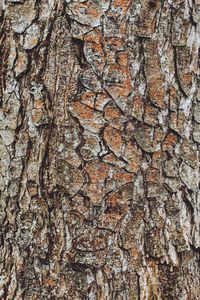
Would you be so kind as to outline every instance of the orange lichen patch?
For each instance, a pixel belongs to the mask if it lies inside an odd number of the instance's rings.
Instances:
[[[32,47],[34,47],[38,42],[38,38],[37,37],[33,37],[31,40]]]
[[[74,110],[80,118],[81,119],[91,119],[95,116],[93,116],[94,113],[95,112],[86,105],[83,105],[83,104],[77,101],[72,104],[72,105],[74,109]]]
[[[169,90],[169,98],[170,106],[171,110],[176,110],[177,108],[177,102],[178,94],[176,89],[173,85]]]
[[[160,171],[157,169],[152,168],[150,169],[149,169],[147,174],[146,179],[148,182],[157,183],[160,181]]]
[[[88,33],[85,37],[84,42],[85,40],[84,46],[84,50],[85,56],[87,60],[91,65],[96,73],[100,76],[103,71],[105,63],[104,53],[102,45],[102,40],[101,31],[97,28],[92,31]]]
[[[81,99],[82,102],[91,108],[94,108],[95,99],[96,95],[93,91],[89,90],[87,90],[80,95]]]
[[[165,94],[165,90],[163,86],[164,84],[163,80],[162,79],[158,79],[152,78],[149,83],[149,96],[153,104],[159,107],[160,108],[165,108],[164,98]]]
[[[119,119],[121,115],[120,111],[117,107],[113,107],[113,105],[111,106],[107,106],[104,111],[105,113],[105,118],[108,120],[112,120]]]
[[[141,150],[131,141],[129,141],[126,145],[125,149],[124,154],[123,156],[128,163],[128,166],[125,168],[130,172],[137,173],[139,169],[141,163],[142,155]]]
[[[149,54],[149,62],[150,60],[154,60],[158,59],[158,42],[154,41],[156,42],[152,41],[149,41],[147,44],[147,54]],[[153,68],[153,65],[152,66]]]
[[[154,107],[155,106],[147,105],[145,108],[144,121],[148,124],[154,126],[158,123],[158,117],[159,109]]]
[[[100,220],[102,226],[114,229],[118,223],[128,211],[129,209],[129,202],[132,197],[131,188],[130,189],[128,185],[126,185],[116,192],[112,194],[107,198],[106,203],[106,208]]]
[[[126,66],[128,65],[128,52],[124,52],[126,51],[122,52],[118,52],[117,55],[117,62],[119,65]]]
[[[34,48],[37,44],[39,40],[38,37],[27,35],[29,36],[25,38],[24,50],[25,49],[30,49]]]
[[[158,169],[160,169],[162,165],[163,164],[161,164],[164,157],[164,153],[161,151],[156,151],[158,152],[154,152],[152,155],[152,167]]]
[[[37,203],[38,207],[40,207],[47,216],[49,214],[48,210],[48,206],[46,201],[42,198],[36,198],[35,200],[34,198],[36,205]]]
[[[154,262],[149,261],[147,265],[147,272],[143,273],[141,277],[141,280],[142,284],[144,281],[146,284],[146,289],[148,292],[148,294],[147,295],[145,290],[144,294],[146,296],[142,299],[160,299],[160,292],[158,284],[159,273],[158,272],[158,265]],[[158,235],[155,234],[155,238],[157,236],[158,239]],[[158,233],[160,236],[159,232]]]
[[[156,114],[158,111],[159,110],[154,107],[150,105],[147,105],[145,108],[145,114]]]
[[[167,151],[173,149],[177,142],[178,141],[177,136],[172,133],[168,134],[165,138],[163,144],[162,142],[162,147],[163,151]]]
[[[95,107],[97,110],[101,110],[101,112],[104,108],[104,106],[112,99],[105,93],[101,93],[97,95],[95,103]]]
[[[89,42],[85,43],[85,49],[88,48],[90,48],[90,53],[91,51],[91,50],[95,53],[97,54],[95,55],[100,54],[98,55],[102,57],[101,58],[103,61],[104,54],[101,43],[97,43],[96,39],[94,38],[95,39],[91,42]]]
[[[127,11],[130,6],[130,5],[132,2],[132,0],[114,0],[112,3],[112,7],[115,7],[115,9],[120,8],[122,10],[123,14],[126,14]]]
[[[127,28],[127,25],[125,19],[123,19],[123,20],[120,24],[119,28],[119,32],[121,36],[121,37],[125,36]]]
[[[107,191],[105,187],[106,182],[109,177],[110,167],[107,163],[103,163],[97,160],[93,160],[93,161],[87,163],[84,169],[87,175],[88,179],[88,183],[85,189],[87,196],[91,198],[90,199],[93,204],[100,204],[104,195]]]
[[[169,91],[170,100],[172,100],[176,98],[177,96],[177,89],[173,86],[172,86]]]
[[[34,106],[36,109],[40,109],[44,107],[44,100],[42,99],[34,99]]]
[[[127,67],[121,66],[118,64],[109,64],[107,71],[109,75],[113,76],[118,75],[119,75],[119,77],[118,81],[123,80],[123,78],[126,78],[129,73],[129,69],[128,71]]]
[[[72,11],[75,15],[77,20],[82,23],[86,25],[94,26],[98,26],[100,23],[100,17],[102,16],[103,12],[103,10],[101,10],[100,6],[95,4],[93,1],[86,1],[86,2],[79,3],[81,2],[74,2],[70,4],[70,7]]]
[[[133,182],[135,175],[133,174],[128,173],[122,170],[121,171],[119,167],[108,165],[110,164],[99,162],[98,160],[94,160],[87,163],[84,169],[86,176],[88,179],[88,183],[89,184],[85,185],[85,192],[88,197],[90,197],[90,201],[94,204],[96,205],[100,205],[104,196],[109,192],[121,187],[128,183]]]
[[[118,172],[114,174],[112,178],[116,181],[122,183],[128,183],[132,182],[135,177],[135,175],[128,173],[122,172]]]
[[[154,133],[154,135],[155,141],[159,142],[163,141],[163,140],[165,136],[165,135],[162,128],[160,127],[156,127]]]
[[[128,79],[126,79],[123,84],[124,84],[124,87],[116,86],[112,85],[112,86],[107,87],[107,91],[111,94],[114,99],[117,98],[129,97],[127,96],[130,94],[131,90],[131,81]]]
[[[31,197],[34,197],[34,199],[37,198],[38,192],[38,185],[36,184],[32,184],[30,180],[27,184],[27,189]]]
[[[117,106],[112,103],[111,103],[105,107],[104,112],[104,117],[112,126],[117,128],[119,129],[123,128],[123,124],[124,118]]]
[[[53,287],[56,286],[57,282],[56,280],[51,278],[48,278],[43,281],[45,286],[46,285]]]
[[[193,77],[191,71],[190,73],[186,73],[182,75],[182,80],[184,83],[186,85],[190,87],[191,87],[192,83],[192,79]]]
[[[96,183],[92,183],[87,186],[87,189],[85,189],[85,193],[87,193],[87,195],[90,199],[92,205],[101,205],[102,199],[106,192],[104,187],[102,186],[104,185],[100,185]]]
[[[106,267],[108,266],[106,265],[103,266],[103,272],[104,270],[105,274],[110,275],[110,270],[111,272],[110,268]]]
[[[120,167],[125,166],[125,163],[116,157],[113,153],[110,153],[108,154],[103,157],[103,161],[107,163],[109,163],[113,165],[119,166]]]
[[[131,93],[132,89],[131,79],[130,72],[127,66],[126,70],[125,75],[126,73],[126,80],[124,82],[124,94],[122,95],[127,96]]]
[[[116,129],[111,126],[107,126],[104,130],[103,135],[103,137],[106,142],[108,146],[117,156],[121,156],[122,152],[121,154],[123,142],[122,136],[120,131]]]
[[[39,122],[41,119],[44,113],[42,109],[35,109],[34,111],[33,109],[32,117],[32,121],[35,123]]]
[[[86,129],[90,130],[94,132],[98,131],[103,127],[105,122],[100,113],[97,112],[92,109],[86,105],[85,105],[78,101],[76,101],[72,103],[71,108],[72,113],[78,118],[82,126]]]
[[[116,209],[119,201],[119,196],[116,192],[116,194],[114,194],[110,197],[108,199],[106,203],[108,207],[109,206],[110,209]]]
[[[85,169],[84,169],[89,177],[90,183],[104,183],[108,177],[110,168],[108,164],[97,161],[99,160],[95,160],[86,164]]]
[[[141,257],[141,253],[140,253],[138,248],[135,246],[136,247],[131,247],[129,250],[129,252],[132,258],[133,256],[134,260],[136,260]]]
[[[28,62],[27,54],[24,52],[18,52],[18,55],[15,66],[15,70],[16,76],[17,76],[26,70]]]
[[[131,172],[136,173],[138,172],[139,166],[137,162],[132,161],[132,162],[129,163],[128,167],[126,167],[127,170]]]
[[[84,39],[85,43],[90,43],[98,45],[102,43],[102,33],[100,29],[98,28],[94,28],[94,29],[85,35]]]
[[[95,19],[99,18],[102,14],[102,12],[99,12],[96,7],[86,4],[86,6],[84,8],[86,7],[86,11],[85,12],[86,14],[91,15],[91,17]]]

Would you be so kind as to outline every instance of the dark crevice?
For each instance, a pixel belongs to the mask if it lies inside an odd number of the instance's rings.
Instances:
[[[81,68],[82,68],[87,65],[87,61],[85,57],[84,50],[84,41],[80,39],[74,38],[73,37],[71,41],[72,43],[72,48],[73,52],[75,55]]]

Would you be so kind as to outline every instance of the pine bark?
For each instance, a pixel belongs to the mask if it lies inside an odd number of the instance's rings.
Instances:
[[[199,64],[200,26],[200,0],[161,0],[88,0],[84,1],[66,0],[8,0],[3,8],[0,19],[0,187],[1,194],[0,209],[1,230],[0,259],[0,298],[8,300],[36,300],[40,299],[95,300],[200,300],[200,270],[199,266],[200,232],[199,151],[200,135],[200,87]]]

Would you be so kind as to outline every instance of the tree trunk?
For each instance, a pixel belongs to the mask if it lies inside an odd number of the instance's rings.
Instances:
[[[1,59],[0,108],[0,155],[1,225],[0,298],[8,300],[18,299],[33,300],[43,299],[96,300],[198,300],[200,296],[200,271],[199,266],[200,232],[199,152],[200,134],[200,90],[199,67],[200,23],[200,0],[159,1],[155,0],[91,0],[85,1],[65,0],[8,0],[0,18],[1,27],[0,44]]]

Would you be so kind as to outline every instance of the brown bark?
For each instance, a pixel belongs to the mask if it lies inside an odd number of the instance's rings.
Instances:
[[[0,40],[1,61],[0,66],[0,187],[1,195],[0,210],[1,224],[0,299],[70,299],[177,300],[198,300],[200,295],[199,258],[200,236],[199,146],[200,140],[200,81],[199,77],[200,1],[116,0],[88,0],[84,1],[62,0],[8,0],[2,12]]]

